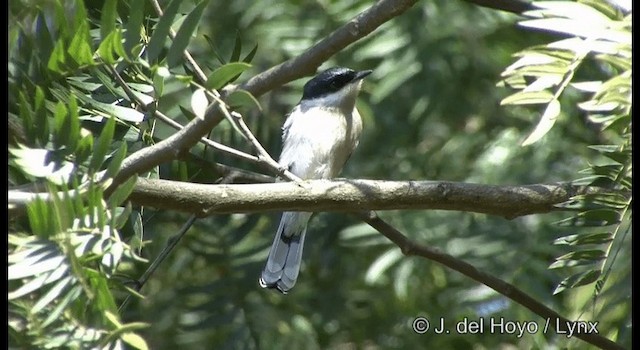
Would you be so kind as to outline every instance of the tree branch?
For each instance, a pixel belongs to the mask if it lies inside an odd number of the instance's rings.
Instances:
[[[214,185],[188,183],[164,180],[152,180],[140,178],[130,198],[134,204],[169,210],[193,213],[201,216],[242,212],[246,213],[276,211],[342,211],[420,209],[465,211],[502,216],[508,218],[560,210],[556,205],[565,202],[575,195],[604,191],[599,188],[558,184],[540,184],[516,186],[504,186],[449,182],[419,181],[382,181],[349,179],[304,181],[305,189],[290,182],[259,184]]]
[[[575,323],[558,314],[515,286],[487,273],[480,271],[474,266],[438,250],[412,241],[393,227],[381,219],[373,212],[359,212],[353,214],[378,231],[398,246],[406,256],[420,256],[439,263],[487,286],[530,310],[547,321],[557,331],[567,332],[567,326]],[[603,349],[624,349],[620,345],[596,333],[574,333],[576,337]]]

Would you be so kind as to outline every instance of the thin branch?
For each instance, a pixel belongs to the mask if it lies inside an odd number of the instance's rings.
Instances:
[[[384,181],[345,179],[304,181],[306,189],[289,182],[262,184],[210,185],[161,180],[140,179],[130,197],[133,204],[196,214],[200,216],[231,213],[247,213],[277,211],[341,211],[420,209],[464,211],[496,215],[512,219],[519,216],[561,210],[557,205],[567,201],[574,195],[604,191],[600,188],[577,186],[566,184],[541,184],[517,186],[503,186],[448,182],[418,181]]]
[[[152,275],[171,252],[193,224],[197,218],[192,215],[182,227],[178,233],[168,239],[166,245],[156,258],[143,274],[138,280],[134,289],[139,292]],[[124,309],[128,304],[131,297],[130,293],[123,302],[119,308],[120,311]]]
[[[489,287],[508,298],[525,307],[544,319],[547,324],[554,328],[557,332],[562,331],[565,335],[570,324],[575,326],[575,322],[568,320],[538,301],[515,286],[485,272],[480,271],[474,266],[436,249],[412,241],[399,231],[381,219],[373,212],[359,212],[353,214],[374,228],[398,246],[404,255],[411,256],[419,256],[439,263]],[[588,333],[579,332],[572,335],[602,349],[624,349],[622,346],[596,333],[586,332]]]

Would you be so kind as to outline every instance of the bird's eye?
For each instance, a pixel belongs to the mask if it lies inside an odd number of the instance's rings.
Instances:
[[[340,87],[337,81],[332,81],[329,86],[333,90],[339,90]]]

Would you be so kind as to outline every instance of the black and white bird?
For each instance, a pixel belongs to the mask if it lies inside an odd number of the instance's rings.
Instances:
[[[302,179],[329,179],[337,176],[358,144],[362,128],[361,116],[355,107],[356,100],[362,84],[362,79],[371,73],[371,70],[357,71],[346,68],[337,67],[324,70],[305,84],[301,101],[291,112],[284,124],[282,137],[283,143],[279,164]],[[283,212],[266,264],[259,281],[263,288],[275,288],[285,294],[295,285],[300,270],[303,247],[308,222],[313,213],[307,212]]]

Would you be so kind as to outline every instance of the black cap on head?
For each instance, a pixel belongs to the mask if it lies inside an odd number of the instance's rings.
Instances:
[[[371,73],[371,70],[359,71],[355,71],[348,68],[338,67],[333,67],[322,72],[307,82],[304,87],[302,100],[311,99],[323,96],[340,90],[349,84],[365,77]]]

